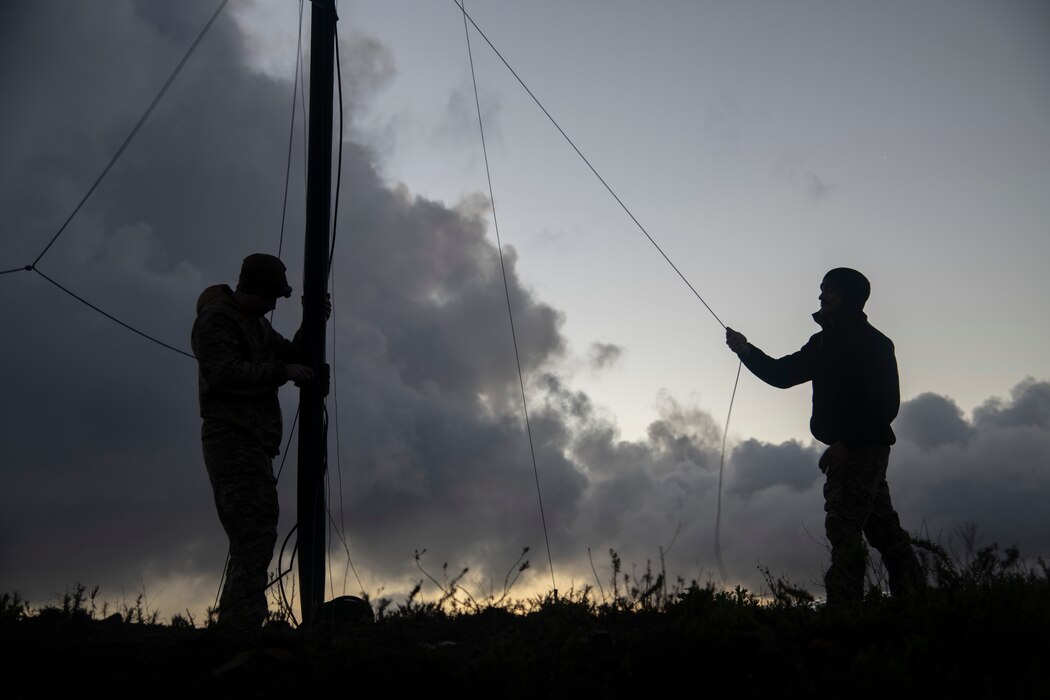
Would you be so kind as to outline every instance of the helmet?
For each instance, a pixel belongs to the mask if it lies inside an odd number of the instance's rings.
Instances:
[[[289,298],[293,289],[289,286],[285,273],[287,269],[280,259],[272,255],[261,253],[255,253],[246,257],[243,262],[237,288],[241,291],[275,299],[279,297]]]

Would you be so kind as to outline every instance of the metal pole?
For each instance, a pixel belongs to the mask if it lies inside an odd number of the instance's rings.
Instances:
[[[298,543],[301,617],[303,625],[311,625],[324,598],[326,548],[324,486],[327,447],[324,425],[324,400],[328,384],[325,359],[326,325],[324,306],[326,297],[331,216],[331,195],[335,14],[334,0],[313,0],[311,4],[311,47],[307,201],[303,287],[303,311],[302,338],[306,363],[317,371],[317,379],[303,384],[300,393],[300,419],[298,453]]]

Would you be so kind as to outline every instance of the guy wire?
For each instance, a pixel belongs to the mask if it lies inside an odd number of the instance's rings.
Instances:
[[[179,354],[194,359],[199,359],[194,355],[155,338],[139,330],[101,309],[57,282],[35,267],[32,269],[48,282],[68,295],[119,325],[150,341]]]
[[[727,328],[712,308],[690,282],[587,158],[487,36],[467,12],[464,0],[453,0],[463,15],[465,28],[468,20],[471,24],[534,102],[643,234],[723,329]],[[718,504],[716,515],[715,542],[715,552],[721,575],[725,580],[725,573],[721,558],[721,545],[720,540],[721,518],[722,478],[724,469],[725,453],[730,417],[732,412],[742,361],[739,366],[723,434],[719,476]],[[469,31],[467,39],[468,53],[470,52]],[[475,79],[475,96],[477,102],[477,88]],[[471,57],[472,77],[473,75],[473,61]],[[493,210],[495,219],[495,207],[493,199]],[[479,118],[480,125],[480,106],[478,106]],[[491,177],[490,179],[490,200],[491,198]],[[482,134],[483,148],[485,138]],[[497,240],[499,234],[496,226]],[[488,164],[486,153],[486,169]]]
[[[303,10],[304,6],[302,0],[300,0],[298,17],[298,41],[296,53],[296,64],[294,69],[292,105],[289,132],[284,189],[278,250],[277,257],[281,258],[287,211],[290,171],[294,137],[295,121],[300,73]]]
[[[340,26],[336,23],[335,56],[336,82],[338,101],[339,125],[335,190],[333,206],[328,272],[329,284],[331,291],[332,316],[334,319],[336,296],[334,265],[334,257],[338,228],[343,162],[344,118],[345,114],[338,30]],[[336,524],[332,515],[330,504],[326,504],[330,521],[343,546],[347,559],[347,565],[344,569],[343,590],[344,596],[348,570],[352,570],[363,594],[364,588],[351,557],[345,531],[345,516],[341,462],[341,447],[338,400],[338,385],[335,361],[336,351],[335,324],[333,324],[331,335],[332,345],[331,380],[335,429],[337,480],[339,500],[339,525]],[[330,500],[330,488],[328,494]]]
[[[727,434],[742,366],[742,361],[739,361],[737,370],[722,439],[720,460],[716,517],[714,540],[716,563],[724,586],[727,581],[726,571],[722,557],[720,536],[722,504],[723,478],[725,461]]]
[[[557,589],[547,526],[544,510],[530,421],[528,416],[527,403],[517,342],[506,270],[503,255],[488,157],[478,90],[467,22],[468,16],[465,9],[465,0],[460,0],[458,3],[463,13],[465,34],[470,64],[484,158],[495,234],[497,239],[497,246],[503,278],[517,369],[523,404],[523,408],[527,431],[541,517],[552,580],[552,589],[556,598]]]
[[[470,16],[458,0],[452,0],[463,12],[465,23],[468,19],[474,27],[522,87],[577,154],[639,229],[722,327],[726,327],[718,316],[635,216],[577,146],[504,57]]]
[[[198,35],[174,70],[136,124],[91,186],[42,251],[33,262],[33,266],[37,265],[73,219],[129,145],[170,87],[228,2],[228,0],[221,0],[220,4]]]

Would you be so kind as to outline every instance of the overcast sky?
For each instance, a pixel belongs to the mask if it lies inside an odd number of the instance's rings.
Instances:
[[[1050,281],[1050,9],[1043,2],[509,2],[476,0],[467,6],[475,20],[724,322],[774,356],[794,351],[811,335],[820,277],[833,266],[856,266],[872,280],[869,319],[896,342],[904,398],[888,479],[905,527],[946,539],[965,521],[977,522],[983,543],[1018,544],[1027,555],[1050,555],[1050,530],[1042,511],[1050,493],[1050,326],[1045,321]],[[522,591],[550,586],[485,179],[462,17],[451,0],[343,2],[339,27],[347,120],[331,333],[339,400],[340,473],[332,473],[333,516],[345,521],[356,567],[368,593],[403,591],[418,577],[412,554],[425,548],[429,568],[472,566],[471,587],[496,586],[525,545],[533,565]],[[628,571],[667,550],[669,574],[704,580],[715,575],[713,537],[720,443],[736,365],[719,325],[682,283],[475,33],[472,42],[558,588],[594,584],[587,549],[607,584],[609,547],[620,551]],[[79,580],[116,599],[143,589],[165,615],[211,603],[226,550],[200,454],[195,363],[133,335],[26,271],[0,276],[0,437],[0,587],[41,603]],[[40,264],[40,270],[114,315],[187,351],[196,298],[205,285],[235,281],[241,258],[254,251],[277,253],[294,72],[298,2],[233,0],[123,157]],[[0,8],[0,270],[31,263],[87,190],[218,4],[214,0],[5,3]],[[724,497],[723,546],[729,582],[760,587],[759,563],[816,590],[825,558],[819,450],[808,434],[809,386],[775,391],[744,372],[734,408]],[[297,113],[284,256],[293,288],[300,285],[304,186],[302,114]],[[281,479],[281,538],[294,521],[294,446]],[[299,320],[296,297],[279,305],[274,326],[291,336]],[[342,593],[344,559],[334,556],[335,593]],[[298,397],[282,389],[287,424]]]

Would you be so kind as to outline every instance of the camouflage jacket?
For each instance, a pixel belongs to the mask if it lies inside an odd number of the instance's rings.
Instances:
[[[278,454],[282,435],[282,418],[277,388],[286,382],[286,363],[295,362],[300,355],[298,337],[290,342],[274,330],[267,319],[248,316],[236,302],[229,285],[215,285],[204,290],[197,301],[197,316],[192,330],[191,341],[193,352],[198,359],[200,412],[204,421],[202,436],[210,431],[230,427],[245,431],[255,438],[272,455]]]

